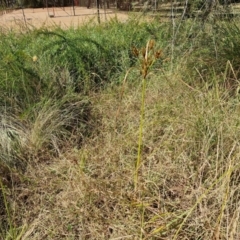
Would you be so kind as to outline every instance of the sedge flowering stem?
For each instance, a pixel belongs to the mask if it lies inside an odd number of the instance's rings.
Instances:
[[[138,147],[138,151],[136,165],[134,177],[134,186],[135,190],[137,189],[138,179],[138,173],[141,163],[141,154],[142,146],[143,138],[142,140],[143,132],[144,119],[145,107],[145,103],[146,85],[146,78],[143,78],[142,83],[142,89],[141,106],[141,112],[140,121],[139,132]]]

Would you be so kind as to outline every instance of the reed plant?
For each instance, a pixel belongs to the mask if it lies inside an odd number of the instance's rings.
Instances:
[[[140,72],[142,79],[142,88],[141,93],[142,91],[141,100],[141,105],[140,120],[139,129],[138,146],[138,150],[136,164],[134,176],[134,187],[135,191],[137,190],[138,178],[138,173],[140,169],[141,163],[141,159],[143,135],[144,118],[145,108],[145,103],[146,85],[147,77],[150,71],[156,60],[160,58],[162,53],[162,50],[158,49],[155,45],[155,41],[151,39],[147,42],[146,47],[145,47],[141,49],[137,49],[135,46],[133,49],[133,54],[137,57],[139,57],[140,67]]]

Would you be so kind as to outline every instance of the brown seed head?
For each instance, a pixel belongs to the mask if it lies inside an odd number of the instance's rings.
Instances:
[[[155,40],[151,39],[149,42],[149,50],[152,50],[154,48],[155,44]]]
[[[146,52],[146,48],[143,48],[141,49],[143,58],[145,58]]]
[[[132,52],[135,57],[138,57],[139,53],[139,51],[135,46],[132,48]]]
[[[160,49],[161,50],[157,50],[155,53],[155,57],[156,59],[160,58],[162,54],[162,50]]]

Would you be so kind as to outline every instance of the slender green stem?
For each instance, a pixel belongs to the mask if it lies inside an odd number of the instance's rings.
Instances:
[[[138,151],[136,164],[134,178],[134,186],[135,190],[137,189],[138,179],[138,174],[141,163],[142,146],[143,136],[143,130],[144,118],[145,106],[145,102],[146,84],[146,78],[143,78],[142,83],[142,89],[141,106],[141,112],[140,121],[139,132],[138,147]]]

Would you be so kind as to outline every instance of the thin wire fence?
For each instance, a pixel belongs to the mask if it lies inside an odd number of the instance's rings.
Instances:
[[[234,17],[239,15],[239,12],[235,10],[238,1],[236,0],[180,0],[177,1],[173,0],[136,0],[138,1],[130,0],[0,0],[0,21],[24,20],[25,21],[35,18],[37,19],[40,14],[45,14],[45,17],[55,18],[62,17],[82,16],[87,15],[95,15],[112,13],[118,11],[125,11],[149,13],[160,18],[165,18],[169,19],[178,18],[182,20],[189,18],[200,18],[204,21],[206,19],[213,13],[218,16],[222,17]],[[87,11],[84,9],[90,9]]]

